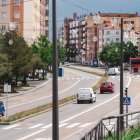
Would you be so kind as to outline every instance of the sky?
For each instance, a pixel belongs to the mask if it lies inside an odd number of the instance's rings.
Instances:
[[[99,10],[102,13],[134,13],[138,12],[139,16],[140,14],[140,0],[56,0],[56,4],[57,4],[56,8],[57,22],[57,29],[61,27],[59,26],[62,25],[65,17],[72,17],[73,13],[73,12],[77,12],[78,16],[79,15],[87,14],[91,12],[96,14]],[[50,30],[50,37],[48,38],[51,38],[52,33],[52,0],[50,0],[49,6],[50,10]]]

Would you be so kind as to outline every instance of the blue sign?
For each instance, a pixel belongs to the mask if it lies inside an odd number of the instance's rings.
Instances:
[[[123,97],[123,105],[130,105],[131,103],[131,98],[129,97]]]

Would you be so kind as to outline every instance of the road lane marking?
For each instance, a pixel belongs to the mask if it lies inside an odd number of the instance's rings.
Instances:
[[[96,108],[109,102],[119,96],[119,94],[110,99],[104,102],[89,109],[80,113],[73,116],[60,122],[61,123],[65,123],[65,122],[73,119],[88,112]],[[25,139],[37,134],[42,132],[46,130],[47,129],[43,129],[41,130],[31,134],[17,140],[25,140]],[[52,124],[50,124],[41,128],[45,128],[44,127],[48,128],[52,126]],[[130,84],[131,80],[130,78],[129,81],[127,85],[128,86]],[[78,124],[79,126],[79,123]]]
[[[36,100],[24,103],[12,106],[8,107],[10,109],[11,108],[18,107],[22,105],[23,105],[27,104],[25,105],[32,103],[37,102],[44,99],[51,97],[53,96],[51,95],[44,97]],[[73,87],[81,81],[79,79],[76,83],[69,87],[59,92],[59,95],[63,94],[63,92],[67,92],[66,91],[71,89]]]
[[[59,128],[63,127],[64,126],[68,125],[68,123],[61,123],[63,124],[59,124]]]
[[[113,97],[108,100],[97,105],[82,112],[71,117],[60,122],[61,123],[63,123],[73,119],[82,115],[94,109],[107,103],[113,100],[119,96],[119,94],[117,94],[117,95]],[[129,80],[127,86],[128,87],[131,81],[131,77],[129,77]]]
[[[14,128],[22,124],[15,124],[13,125],[7,126],[2,129],[7,129],[5,130],[9,129]]]
[[[37,131],[26,136],[18,139],[16,140],[24,140],[30,137],[35,135],[44,131],[46,131],[46,129],[42,129],[38,131]]]
[[[53,126],[51,125],[53,124],[49,124],[40,128],[46,129]]]
[[[82,128],[86,127],[93,124],[94,123],[86,123],[80,126],[78,127]]]
[[[72,128],[79,125],[81,123],[74,123],[70,125],[65,128]]]
[[[44,124],[36,124],[36,125],[29,127],[29,129],[33,129],[41,126]]]

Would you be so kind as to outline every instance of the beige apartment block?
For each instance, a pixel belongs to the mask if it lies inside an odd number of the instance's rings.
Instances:
[[[11,23],[11,22],[16,24],[16,32],[19,34],[23,35],[26,41],[30,42],[34,40],[37,37],[41,35],[47,35],[48,37],[48,30],[49,30],[48,26],[49,26],[48,22],[49,18],[48,19],[49,13],[49,1],[47,0],[34,0],[30,1],[18,0],[1,0],[0,5],[0,16],[1,16],[0,20],[0,24],[1,32],[4,32],[9,30],[9,23]]]

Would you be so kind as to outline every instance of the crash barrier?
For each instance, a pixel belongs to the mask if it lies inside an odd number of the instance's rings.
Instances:
[[[138,112],[129,113],[121,115],[116,116],[112,116],[104,118],[103,118],[95,125],[93,129],[92,129],[81,138],[80,140],[133,140],[138,139],[140,140],[140,111],[136,111]]]

